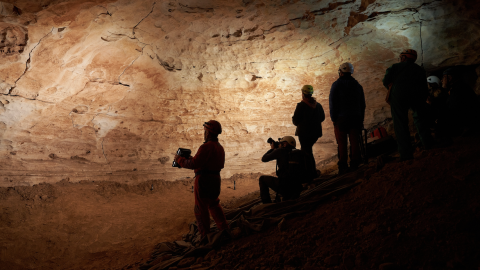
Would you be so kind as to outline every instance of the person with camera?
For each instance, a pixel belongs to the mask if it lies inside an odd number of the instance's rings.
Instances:
[[[273,160],[277,160],[277,168],[276,173],[277,177],[264,175],[260,176],[259,181],[260,193],[261,199],[263,204],[272,203],[270,196],[269,188],[282,195],[284,200],[293,199],[298,197],[303,188],[301,183],[301,179],[297,179],[291,176],[297,173],[291,170],[292,166],[290,166],[289,161],[291,161],[291,155],[292,151],[295,151],[296,146],[296,142],[294,138],[290,136],[281,137],[277,143],[269,138],[268,142],[270,143],[271,149],[264,154],[262,158],[262,162],[268,162]]]
[[[225,158],[225,154],[223,146],[218,142],[218,135],[222,133],[222,128],[220,123],[214,120],[204,123],[204,138],[205,142],[200,147],[194,157],[185,158],[175,154],[175,161],[183,168],[194,169],[195,175],[194,189],[195,199],[195,206],[194,211],[199,231],[203,238],[210,230],[210,222],[209,211],[212,216],[219,230],[222,231],[228,229],[228,224],[218,198],[220,193],[221,183],[220,171],[224,168]]]

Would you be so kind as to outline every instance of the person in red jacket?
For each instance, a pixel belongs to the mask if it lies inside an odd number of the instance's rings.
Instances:
[[[176,155],[174,160],[183,168],[194,169],[195,175],[194,189],[195,199],[195,206],[194,211],[199,231],[203,237],[210,231],[210,222],[209,211],[212,216],[217,226],[220,231],[228,229],[228,225],[222,208],[219,203],[219,198],[221,183],[220,171],[224,168],[225,158],[225,154],[224,149],[218,141],[218,136],[222,131],[221,124],[213,119],[204,123],[204,136],[205,142],[198,150],[196,154],[193,158],[186,158]]]

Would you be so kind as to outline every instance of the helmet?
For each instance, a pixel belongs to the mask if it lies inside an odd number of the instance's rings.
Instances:
[[[436,84],[441,85],[441,82],[439,78],[435,76],[430,76],[427,78],[427,82],[430,83],[438,83]]]
[[[399,57],[404,56],[411,59],[416,60],[417,58],[417,52],[415,50],[411,49],[407,49],[403,51],[400,55],[401,56]]]
[[[294,138],[291,136],[285,136],[278,141],[280,142],[286,142],[294,148],[296,148],[296,142],[295,138]]]
[[[310,85],[304,85],[301,90],[302,90],[302,93],[305,94],[312,95],[314,91],[312,86]]]
[[[353,74],[354,72],[354,68],[352,64],[347,62],[342,64],[341,64],[339,68],[340,71],[344,73],[349,73]]]
[[[209,121],[204,123],[204,128],[211,132],[216,134],[220,134],[222,133],[222,129],[221,125],[218,121],[212,120]]]

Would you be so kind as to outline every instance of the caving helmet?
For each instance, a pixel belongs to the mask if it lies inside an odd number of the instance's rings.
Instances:
[[[280,142],[286,142],[294,148],[296,148],[296,142],[295,138],[294,138],[291,136],[285,136],[278,141]]]
[[[436,76],[430,76],[427,78],[427,82],[431,84],[435,83],[440,86],[441,84],[441,83],[440,79]]]
[[[222,129],[221,124],[217,121],[213,120],[209,120],[211,121],[206,122],[203,124],[204,128],[211,132],[216,134],[220,134],[222,133]]]
[[[340,71],[344,73],[348,73],[353,74],[354,72],[354,68],[352,64],[348,62],[341,64],[339,68]]]
[[[304,85],[301,90],[302,90],[302,92],[303,94],[312,95],[314,91],[312,86],[310,85]]]
[[[404,56],[408,58],[413,59],[415,61],[417,58],[417,52],[415,50],[411,49],[407,49],[403,51],[400,55],[400,57]]]

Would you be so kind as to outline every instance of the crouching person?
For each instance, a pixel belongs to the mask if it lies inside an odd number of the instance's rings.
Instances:
[[[308,155],[304,151],[296,150],[296,142],[294,138],[290,136],[286,136],[279,140],[279,147],[275,148],[275,143],[270,143],[271,148],[262,158],[262,162],[268,162],[276,159],[277,164],[276,177],[263,175],[259,179],[260,194],[263,204],[272,203],[270,196],[269,188],[281,195],[285,201],[286,200],[298,198],[303,188],[302,183],[310,181],[316,173],[309,165]]]
[[[186,158],[176,155],[174,160],[183,168],[194,169],[195,175],[194,189],[195,199],[195,206],[194,211],[198,226],[198,229],[203,237],[210,231],[210,222],[209,211],[212,216],[217,226],[220,231],[228,229],[228,225],[222,208],[219,203],[219,198],[221,183],[220,171],[224,168],[225,158],[225,154],[223,146],[218,141],[218,135],[222,133],[221,124],[213,119],[204,123],[204,144],[198,150],[196,154],[193,158]]]

